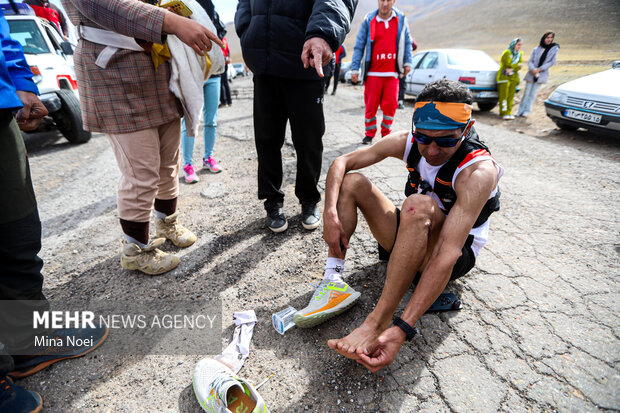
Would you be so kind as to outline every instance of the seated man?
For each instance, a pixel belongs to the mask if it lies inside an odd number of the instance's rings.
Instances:
[[[427,85],[418,96],[413,115],[414,130],[394,133],[373,145],[339,157],[331,165],[326,180],[324,219],[324,238],[329,247],[325,278],[313,296],[310,305],[295,314],[294,320],[298,326],[310,327],[349,308],[360,296],[341,277],[346,250],[357,223],[357,209],[362,212],[379,246],[380,254],[389,256],[385,284],[379,301],[362,325],[346,337],[328,342],[329,346],[347,357],[357,360],[373,373],[391,363],[405,340],[412,338],[416,330],[412,327],[440,295],[450,280],[463,276],[474,267],[476,257],[487,240],[490,214],[499,209],[498,183],[503,171],[477,137],[471,118],[472,96],[468,88],[457,82],[442,79]],[[405,190],[406,197],[401,211],[374,185],[360,173],[348,173],[377,163],[388,156],[406,161],[409,175]],[[394,326],[390,327],[395,310],[412,282],[418,284],[401,318],[394,318]]]

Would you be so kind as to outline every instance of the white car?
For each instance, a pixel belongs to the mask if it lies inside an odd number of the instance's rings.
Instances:
[[[546,113],[560,128],[572,130],[580,127],[593,131],[620,137],[620,61],[615,61],[611,69],[583,77],[560,85],[545,102]]]
[[[72,45],[64,40],[58,32],[49,22],[36,16],[31,8],[27,4],[16,3],[20,14],[14,14],[11,8],[3,8],[9,25],[11,37],[22,45],[27,62],[34,74],[33,78],[40,92],[40,99],[46,107],[55,127],[72,143],[83,143],[89,140],[91,136],[90,132],[83,130],[83,125],[72,55],[73,51]]]
[[[498,104],[498,97],[496,77],[500,65],[483,51],[468,49],[434,49],[417,52],[412,59],[412,69],[405,78],[406,83],[405,94],[417,96],[427,83],[444,78],[465,83],[472,92],[475,101],[481,111],[489,111]]]
[[[232,66],[232,70],[234,70],[236,72],[235,77],[238,76],[242,76],[244,77],[248,75],[247,71],[245,67],[244,63],[234,63],[230,66]],[[229,70],[231,69],[229,66]]]

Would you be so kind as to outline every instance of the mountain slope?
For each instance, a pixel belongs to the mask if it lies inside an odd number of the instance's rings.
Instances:
[[[412,34],[419,46],[419,50],[438,47],[460,47],[482,49],[497,59],[513,38],[519,36],[524,39],[524,51],[527,58],[545,31],[552,30],[556,32],[556,42],[561,45],[559,61],[607,61],[620,59],[620,0],[593,0],[583,1],[547,0],[543,2],[536,0],[522,0],[518,2],[502,0],[397,0],[396,6],[407,14]],[[356,35],[363,16],[377,7],[377,0],[360,0],[345,44],[350,52],[347,61],[351,58]],[[228,24],[228,38],[233,55],[233,61],[242,61],[239,42],[232,24]]]

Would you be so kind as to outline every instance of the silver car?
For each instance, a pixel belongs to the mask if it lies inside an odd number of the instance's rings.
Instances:
[[[611,69],[583,77],[560,85],[545,102],[546,113],[561,129],[576,129],[580,127],[593,131],[620,137],[620,61],[615,61]]]
[[[468,49],[431,49],[416,53],[413,57],[412,69],[407,75],[405,93],[409,95],[417,96],[427,83],[444,78],[461,82],[467,85],[472,92],[475,101],[481,111],[489,111],[498,104],[498,98],[496,76],[499,69],[499,64],[483,51]]]

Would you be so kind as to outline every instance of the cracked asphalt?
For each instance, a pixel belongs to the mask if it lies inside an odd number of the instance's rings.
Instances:
[[[283,149],[285,205],[290,227],[284,234],[272,234],[265,228],[263,206],[256,198],[256,159],[252,126],[251,79],[236,79],[231,86],[237,95],[232,107],[220,109],[215,155],[225,171],[217,175],[199,172],[200,183],[181,186],[179,205],[184,223],[200,237],[190,249],[165,248],[180,255],[182,265],[164,276],[151,277],[119,268],[120,232],[114,197],[119,174],[106,138],[98,133],[86,145],[72,146],[53,133],[29,135],[27,142],[43,228],[44,292],[54,302],[76,297],[140,300],[144,299],[189,300],[215,294],[223,300],[222,347],[232,338],[231,312],[254,309],[258,316],[249,356],[240,375],[257,384],[272,373],[276,374],[259,390],[272,411],[356,412],[603,412],[620,411],[620,299],[619,278],[620,226],[617,214],[620,197],[620,140],[577,132],[535,137],[485,123],[486,114],[480,114],[476,129],[506,171],[500,183],[502,210],[492,216],[489,242],[469,275],[447,287],[463,300],[463,310],[424,316],[419,323],[421,334],[404,346],[393,365],[376,374],[328,349],[326,340],[343,336],[360,323],[376,302],[385,276],[385,264],[378,261],[376,245],[362,219],[346,261],[345,279],[363,294],[359,303],[346,313],[312,330],[291,329],[282,337],[271,327],[271,314],[290,305],[299,308],[305,306],[321,276],[327,252],[319,230],[307,233],[300,225],[300,208],[294,196],[295,158],[289,132]],[[42,395],[46,412],[94,411],[99,412],[200,412],[191,387],[192,370],[201,356],[124,356],[96,350],[83,358],[62,362],[18,383]],[[363,128],[362,87],[340,86],[336,96],[325,96],[326,129],[322,182],[332,159],[359,147]],[[402,161],[388,160],[362,171],[398,205],[402,204],[406,172]],[[394,130],[409,128],[412,102],[397,112]],[[199,159],[203,143],[197,139],[194,158]]]

